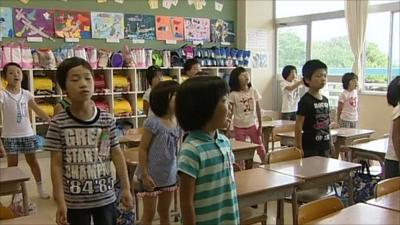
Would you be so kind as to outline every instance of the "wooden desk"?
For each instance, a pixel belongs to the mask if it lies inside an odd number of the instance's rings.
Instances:
[[[264,146],[267,154],[269,150],[269,141],[271,138],[272,146],[272,150],[274,150],[275,134],[275,133],[280,132],[294,131],[295,127],[295,121],[285,120],[275,120],[271,121],[263,121],[262,124],[263,138]]]
[[[353,204],[353,183],[350,172],[362,166],[359,164],[343,161],[335,159],[315,156],[311,157],[265,165],[265,169],[275,171],[284,174],[300,178],[306,181],[298,186],[299,190],[304,190],[321,186],[335,183],[335,182],[347,180],[349,183],[349,200],[350,204]]]
[[[126,134],[120,138],[120,144],[124,145],[131,144],[135,147],[138,146],[139,146],[142,136],[142,134],[140,133],[133,133],[129,134]]]
[[[382,138],[365,143],[354,145],[345,146],[352,150],[351,155],[351,159],[360,158],[364,158],[369,159],[376,160],[380,163],[382,170],[382,174],[384,174],[384,165],[385,155],[387,151],[388,147],[389,139],[387,138]]]
[[[367,200],[367,204],[383,208],[396,211],[400,213],[400,190],[394,192],[378,197],[379,198],[374,198],[368,201]],[[400,220],[399,223],[400,225]]]
[[[24,216],[6,220],[1,220],[0,224],[5,225],[57,225],[56,220],[46,215],[31,215],[29,216]]]
[[[277,224],[284,224],[283,215],[283,199],[288,196],[292,196],[292,211],[296,218],[295,222],[297,223],[297,203],[296,190],[295,186],[303,182],[303,180],[295,177],[289,176],[260,168],[245,170],[235,173],[235,178],[239,203],[239,208],[248,207],[257,204],[263,204],[268,201],[278,200],[277,221],[276,219]]]
[[[235,156],[235,161],[238,162],[244,160],[246,161],[246,165],[252,165],[253,163],[254,154],[256,150],[259,146],[258,144],[233,140],[231,140],[231,144],[233,153]]]
[[[376,131],[372,130],[365,129],[351,128],[337,128],[339,129],[334,129],[338,132],[337,136],[337,140],[335,143],[335,149],[334,158],[338,158],[339,152],[340,152],[342,147],[344,146],[351,145],[352,141],[362,138],[368,138]]]
[[[27,214],[28,206],[28,196],[26,188],[25,181],[27,181],[31,178],[29,176],[25,174],[22,170],[17,167],[9,167],[7,168],[0,168],[0,196],[22,193],[24,210],[24,213]]]
[[[290,131],[288,132],[280,132],[275,135],[281,138],[281,145],[294,146],[295,146],[295,133],[294,131]],[[332,138],[335,143],[337,137],[338,131],[334,129],[332,129],[330,130],[331,136]]]
[[[362,203],[358,203],[358,204],[345,208],[337,212],[333,213],[321,218],[311,221],[307,224],[313,225],[340,224],[358,224],[356,225],[365,224],[383,224],[387,225],[390,224],[394,224],[398,225],[400,222],[400,213],[390,210],[385,209]]]

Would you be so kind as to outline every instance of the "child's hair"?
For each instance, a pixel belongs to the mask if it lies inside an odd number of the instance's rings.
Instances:
[[[169,105],[171,99],[176,92],[177,89],[179,85],[179,83],[173,80],[170,80],[166,81],[162,81],[155,86],[152,90],[150,94],[150,105],[151,109],[156,116],[161,117],[167,114],[168,113]]]
[[[283,68],[282,73],[282,77],[286,80],[287,78],[290,74],[292,70],[295,70],[297,74],[297,68],[295,66],[291,65],[287,65]]]
[[[388,87],[387,94],[387,101],[391,106],[395,107],[399,104],[400,100],[400,76],[396,76],[390,83]]]
[[[241,90],[240,86],[239,77],[241,73],[247,72],[245,68],[241,67],[238,67],[232,70],[230,75],[229,82],[230,91],[239,91]],[[250,82],[249,81],[248,86],[250,88],[252,86]]]
[[[203,70],[198,72],[194,75],[199,76],[207,76],[212,75],[207,71]]]
[[[146,71],[146,76],[147,82],[151,85],[152,85],[152,81],[155,76],[157,76],[157,73],[163,73],[162,69],[159,66],[153,65],[149,67],[148,67]]]
[[[10,63],[5,64],[3,68],[3,72],[2,74],[3,78],[5,78],[7,73],[8,68],[11,66],[15,66],[19,68],[21,71],[22,69],[22,68],[18,63],[12,62],[8,62]]]
[[[183,67],[183,71],[186,72],[190,70],[191,70],[192,66],[196,64],[200,64],[198,60],[195,58],[191,59],[189,59],[184,63]]]
[[[349,85],[350,81],[354,79],[358,80],[358,76],[354,73],[352,72],[348,72],[350,73],[345,73],[342,78],[342,80],[343,88],[347,90]]]
[[[305,86],[309,87],[308,82],[307,84],[306,80],[311,80],[311,78],[314,72],[319,69],[325,69],[327,72],[327,65],[321,61],[317,59],[313,59],[315,60],[310,60],[305,63],[302,68],[303,81],[304,81]]]
[[[64,90],[66,89],[66,81],[68,73],[70,69],[78,66],[82,66],[87,69],[93,74],[93,71],[91,65],[85,60],[79,57],[71,57],[62,61],[60,65],[58,66],[56,74],[58,83],[63,91]]]
[[[176,97],[175,112],[180,126],[186,131],[198,130],[204,127],[211,119],[218,103],[222,97],[228,95],[228,87],[225,81],[221,78],[217,76],[197,76],[187,80],[181,84],[177,91]]]

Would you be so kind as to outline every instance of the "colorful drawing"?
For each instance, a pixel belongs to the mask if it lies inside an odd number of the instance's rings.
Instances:
[[[234,42],[235,39],[234,24],[232,21],[225,21],[221,19],[216,19],[211,20],[211,41],[214,42],[226,42],[230,43]]]
[[[57,10],[54,14],[54,21],[55,31],[56,37],[65,38],[78,38],[87,39],[91,38],[91,34],[90,27],[91,26],[90,19],[90,12],[85,12],[67,11]]]
[[[2,7],[0,7],[0,37],[13,37],[13,33],[12,16],[12,8]]]
[[[132,39],[134,39],[155,40],[155,17],[150,15],[129,14],[125,14],[124,16],[125,26],[125,38]]]
[[[185,40],[188,41],[210,41],[210,20],[206,18],[185,18]]]
[[[91,15],[91,21],[92,27],[91,25],[92,33],[92,38],[115,39],[123,39],[124,37],[124,18],[123,13],[96,12],[92,12]]]
[[[54,37],[54,30],[53,15],[52,11],[44,9],[38,9],[18,8],[14,8],[14,17],[15,15],[14,24],[15,37],[39,37],[48,38],[54,40],[52,37]]]
[[[159,40],[183,40],[184,38],[184,18],[182,17],[166,16],[156,16],[156,39]]]

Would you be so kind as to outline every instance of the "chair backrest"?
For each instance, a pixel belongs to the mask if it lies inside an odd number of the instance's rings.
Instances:
[[[400,190],[400,177],[392,177],[394,178],[390,178],[383,180],[379,181],[375,187],[375,197],[378,197],[395,191]]]
[[[291,148],[285,148],[281,150],[276,150],[267,154],[266,159],[267,164],[280,162],[285,161],[293,160],[302,158],[302,152],[298,149],[294,147],[289,147]]]
[[[304,204],[299,207],[298,214],[298,224],[301,225],[322,217],[340,210],[344,208],[343,204],[339,198],[334,196],[330,196],[330,197],[323,198]]]

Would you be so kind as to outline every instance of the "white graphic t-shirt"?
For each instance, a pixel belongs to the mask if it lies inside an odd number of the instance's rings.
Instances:
[[[400,117],[400,104],[399,104],[394,108],[393,113],[392,119],[390,127],[389,140],[387,152],[385,158],[391,160],[398,161],[400,160],[397,156],[394,149],[392,137],[393,121],[398,118]]]
[[[296,112],[297,110],[297,106],[300,98],[299,91],[299,87],[293,90],[289,90],[285,89],[286,87],[294,85],[296,82],[295,80],[291,82],[287,81],[288,80],[283,80],[280,84],[282,92],[282,107],[281,112],[284,113]]]
[[[107,205],[113,203],[116,199],[113,184],[113,179],[111,171],[111,151],[119,148],[119,142],[116,135],[116,131],[115,120],[111,114],[98,109],[94,118],[89,121],[80,120],[72,115],[68,109],[56,115],[51,122],[46,136],[46,140],[44,149],[50,151],[61,151],[63,154],[63,184],[66,203],[68,208],[73,209],[95,208]]]
[[[256,101],[259,101],[261,98],[261,96],[257,90],[251,87],[248,91],[234,91],[229,94],[229,103],[233,105],[233,116],[234,114],[233,125],[236,127],[243,128],[247,128],[255,125],[257,116],[256,115]]]
[[[342,111],[340,115],[340,119],[347,121],[358,121],[358,95],[357,90],[354,90],[350,92],[346,90],[344,90],[339,97],[339,102],[343,103],[343,107]]]

